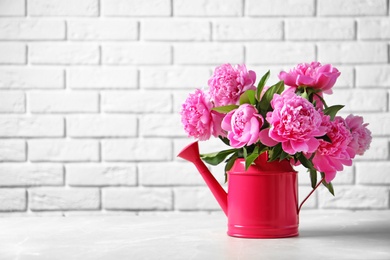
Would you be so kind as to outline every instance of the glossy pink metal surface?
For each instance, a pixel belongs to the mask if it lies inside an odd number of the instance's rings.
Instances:
[[[285,161],[281,162],[267,162],[266,152],[257,159],[256,165],[251,165],[246,172],[244,159],[237,159],[233,167],[228,173],[228,235],[237,237],[254,238],[276,238],[297,236],[299,219],[298,212],[298,194],[297,173],[292,168],[289,162]]]
[[[228,173],[228,195],[224,190],[208,169],[199,156],[198,142],[194,142],[183,149],[178,156],[191,162],[195,165],[215,197],[228,218],[228,235],[236,237],[249,238],[277,238],[298,236],[298,195],[297,172],[293,170],[288,161],[276,162],[267,162],[267,153],[263,153],[245,172],[245,163],[244,159],[237,159],[232,168]]]

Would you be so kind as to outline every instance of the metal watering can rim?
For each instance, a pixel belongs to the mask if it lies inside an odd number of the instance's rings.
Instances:
[[[199,154],[199,150],[198,141],[194,141],[196,142],[191,143],[182,149],[180,153],[177,156],[188,161],[193,163],[196,167],[210,189],[219,204],[226,215],[227,215],[228,206],[227,203],[227,194],[226,192],[219,183],[214,177],[201,159]],[[318,183],[313,189],[305,198],[301,203],[298,208],[298,214],[306,201],[314,192],[322,182],[325,179],[321,179]],[[249,166],[252,167],[261,166],[261,162],[267,162],[269,156],[265,155],[260,155],[257,162],[256,166]],[[289,172],[296,173],[296,171],[292,168],[291,164],[287,161],[285,165],[281,165],[284,167],[283,172]],[[263,172],[267,175],[267,170]],[[239,158],[236,160],[244,160]],[[289,168],[287,165],[288,162]],[[246,171],[242,171],[243,173]]]

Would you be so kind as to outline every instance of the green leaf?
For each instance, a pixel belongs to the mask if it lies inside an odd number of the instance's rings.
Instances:
[[[283,151],[281,143],[279,143],[270,150],[270,156],[268,160],[270,162],[275,161],[279,156],[280,158],[280,156]]]
[[[257,159],[260,153],[260,151],[259,146],[256,146],[252,153],[245,158],[245,170],[249,170],[248,169],[253,162],[253,161]]]
[[[333,120],[339,110],[340,110],[345,106],[341,105],[333,105],[335,106],[331,106],[324,109],[323,111],[325,115],[328,115],[332,118],[330,119]]]
[[[282,150],[281,154],[280,155],[279,161],[281,161],[289,157],[290,155],[284,151]]]
[[[206,154],[201,154],[200,157],[202,160],[209,164],[213,165],[217,165],[223,161],[224,161],[227,156],[232,153],[236,151],[236,149],[227,149],[229,150],[225,150],[218,152]]]
[[[314,189],[317,183],[317,171],[314,169],[309,169],[311,183],[311,187]]]
[[[228,138],[220,136],[218,136],[221,141],[225,144],[229,146],[230,146],[230,140]]]
[[[225,184],[228,180],[228,176],[227,173],[232,167],[235,161],[238,157],[237,152],[235,152],[231,157],[226,160],[225,171]]]
[[[298,159],[304,167],[305,167],[310,170],[314,170],[314,168],[312,162],[308,159],[301,153],[300,153],[297,158],[298,158]]]
[[[260,100],[260,97],[263,89],[267,81],[270,76],[270,71],[268,70],[269,71],[265,74],[264,74],[259,83],[257,87],[256,96],[257,100]]]
[[[239,101],[240,105],[245,104],[250,104],[254,105],[256,104],[255,91],[253,90],[247,90],[241,95]]]
[[[262,98],[259,103],[259,110],[262,111],[268,111],[268,110],[270,106],[270,102],[273,98],[274,94],[280,94],[283,92],[284,88],[284,83],[283,81],[279,81],[279,82],[269,88],[264,94]]]
[[[212,110],[222,113],[227,113],[233,110],[238,108],[238,105],[228,105],[224,106],[216,107],[212,108]]]
[[[333,186],[331,182],[327,183],[324,179],[322,182],[322,183],[334,197],[335,195]],[[321,175],[323,179],[325,175],[322,171],[321,174]]]

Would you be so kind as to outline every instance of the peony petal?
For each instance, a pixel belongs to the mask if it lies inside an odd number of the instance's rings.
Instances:
[[[300,152],[308,152],[308,146],[305,141],[296,141],[292,140],[291,139],[290,144],[292,148],[295,152],[293,153]]]
[[[269,128],[267,128],[260,131],[259,136],[261,143],[265,144],[264,145],[272,147],[278,144],[279,142],[276,141],[269,137]]]

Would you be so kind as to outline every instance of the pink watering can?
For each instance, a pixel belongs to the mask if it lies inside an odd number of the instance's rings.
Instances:
[[[302,205],[312,193],[309,194],[298,208],[298,193],[297,172],[292,167],[288,160],[282,161],[267,162],[268,158],[266,153],[261,154],[249,168],[245,171],[245,163],[244,159],[238,158],[231,169],[228,173],[228,194],[221,186],[208,169],[199,156],[198,142],[194,142],[183,149],[177,156],[193,163],[200,173],[224,212],[228,218],[228,229],[227,234],[234,237],[253,238],[276,238],[298,236],[299,212]]]

